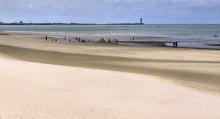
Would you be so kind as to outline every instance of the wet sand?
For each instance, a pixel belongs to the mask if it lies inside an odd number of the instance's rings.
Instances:
[[[208,118],[217,119],[220,117],[219,113],[220,107],[220,98],[219,94],[220,88],[220,51],[215,50],[181,49],[157,47],[134,47],[117,45],[105,43],[86,43],[60,42],[45,41],[43,38],[31,38],[19,36],[14,36],[0,35],[0,58],[1,68],[0,73],[1,82],[0,91],[1,95],[0,104],[0,117],[5,118],[68,118],[92,118],[96,119],[111,118],[152,118],[156,119],[165,118],[174,119],[178,118],[183,119],[193,119],[197,118],[204,119]]]

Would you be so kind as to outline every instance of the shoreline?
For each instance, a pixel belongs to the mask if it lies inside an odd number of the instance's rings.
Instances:
[[[50,32],[26,32],[20,31],[22,32],[14,31],[10,31],[6,32],[0,32],[0,34],[19,36],[32,37],[40,37],[42,38],[47,36],[54,39],[61,40],[65,38],[63,37],[71,38],[71,40],[73,36],[76,37],[78,37],[92,41],[98,42],[98,39],[103,38],[109,39],[109,38],[113,39],[114,38],[119,39],[119,43],[123,45],[134,46],[150,46],[169,47],[174,47],[174,43],[178,43],[177,47],[180,48],[199,49],[219,50],[220,50],[220,44],[215,42],[209,41],[209,43],[205,43],[204,41],[191,41],[185,40],[187,41],[181,40],[180,40],[165,36],[153,36],[133,35],[122,35],[102,34],[86,34],[74,33]],[[195,42],[199,43],[196,45],[190,45],[193,43],[195,44]],[[132,40],[134,37],[135,41],[133,42]]]

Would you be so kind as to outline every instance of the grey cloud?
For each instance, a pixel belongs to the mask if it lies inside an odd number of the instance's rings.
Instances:
[[[132,22],[139,17],[143,17],[148,23],[159,22],[164,22],[168,21],[175,22],[187,22],[187,23],[191,21],[195,22],[199,22],[208,17],[215,17],[211,20],[215,22],[220,21],[220,16],[218,12],[220,5],[220,0],[0,0],[0,22],[2,18],[4,21],[9,21],[22,19],[28,21],[46,21],[44,20],[53,21],[61,21],[68,22],[74,20],[78,22],[80,21],[85,22],[105,22],[110,20],[115,21],[121,21]],[[200,20],[196,18],[195,15],[200,18]],[[184,19],[186,21],[181,21]]]

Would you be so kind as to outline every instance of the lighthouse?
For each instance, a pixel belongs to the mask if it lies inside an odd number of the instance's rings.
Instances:
[[[140,24],[143,24],[143,20],[144,19],[140,18]]]

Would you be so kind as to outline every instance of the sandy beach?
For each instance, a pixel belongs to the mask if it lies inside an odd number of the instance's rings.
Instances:
[[[135,47],[104,43],[97,43],[93,42],[87,43],[69,42],[65,41],[59,42],[47,41],[43,38],[37,37],[11,36],[3,33],[0,37],[0,92],[1,96],[0,101],[0,119],[29,119],[33,118],[40,119],[58,119],[62,118],[69,119],[148,119],[159,119],[163,118],[170,119],[220,119],[220,112],[220,50],[187,49],[183,48],[151,47]]]

